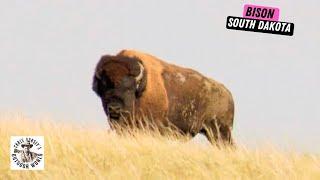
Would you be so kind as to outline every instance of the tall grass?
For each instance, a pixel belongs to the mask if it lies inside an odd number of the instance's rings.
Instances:
[[[173,136],[164,137],[154,133],[137,132],[118,135],[103,128],[97,128],[64,123],[58,123],[54,121],[33,121],[22,116],[13,115],[9,116],[0,116],[0,179],[320,179],[320,156],[311,154],[303,154],[278,150],[271,147],[257,150],[251,150],[239,145],[236,149],[220,148],[198,144],[181,137]],[[9,167],[9,142],[12,135],[43,135],[45,139],[45,171],[11,171]]]

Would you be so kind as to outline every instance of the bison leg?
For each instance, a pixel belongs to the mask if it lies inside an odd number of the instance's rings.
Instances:
[[[221,145],[233,145],[233,141],[231,135],[231,129],[229,126],[220,124],[215,120],[214,120],[203,128],[200,132],[201,133],[205,135],[210,143],[214,145],[220,146]]]

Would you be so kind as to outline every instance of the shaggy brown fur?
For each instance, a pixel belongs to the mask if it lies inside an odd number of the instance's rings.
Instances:
[[[134,102],[135,108],[151,114],[156,121],[164,121],[168,120],[180,130],[187,134],[195,135],[198,133],[204,133],[211,142],[222,140],[224,142],[232,143],[231,130],[233,125],[234,111],[234,105],[231,93],[221,84],[214,80],[210,79],[191,69],[184,68],[167,63],[155,57],[145,53],[131,50],[123,50],[115,56],[110,56],[106,61],[110,62],[110,58],[117,59],[122,59],[121,62],[108,65],[101,60],[97,66],[96,75],[99,75],[101,70],[106,70],[115,68],[119,71],[113,71],[113,74],[107,73],[114,82],[120,81],[121,78],[130,71],[130,66],[128,61],[133,60],[137,60],[142,63],[145,69],[144,77],[145,83],[144,91],[141,94]]]

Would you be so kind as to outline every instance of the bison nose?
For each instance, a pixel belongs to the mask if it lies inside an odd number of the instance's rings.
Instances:
[[[121,105],[117,103],[110,103],[107,107],[109,113],[119,113],[121,109]]]

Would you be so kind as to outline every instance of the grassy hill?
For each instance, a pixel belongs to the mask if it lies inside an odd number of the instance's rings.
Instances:
[[[0,116],[0,179],[320,179],[320,156],[317,155],[283,151],[272,148],[265,148],[257,150],[248,149],[240,145],[235,149],[224,148],[220,149],[213,146],[207,146],[188,141],[184,138],[170,137],[164,137],[150,133],[141,133],[125,134],[121,136],[101,128],[88,127],[70,124],[58,123],[54,121],[34,121],[21,116]],[[9,166],[9,143],[11,135],[43,135],[45,139],[45,171],[11,171]]]

